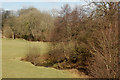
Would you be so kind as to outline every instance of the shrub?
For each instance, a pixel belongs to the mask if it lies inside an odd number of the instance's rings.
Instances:
[[[69,45],[65,45],[66,43],[61,43],[53,46],[56,46],[52,49],[54,50],[49,51],[46,55],[43,55],[47,57],[46,60],[47,63],[53,63],[53,67],[59,69],[73,69],[71,68],[79,69],[80,71],[80,67],[82,70],[82,68],[86,69],[87,61],[87,57],[91,56],[90,55],[89,51],[88,49],[84,47],[79,47],[84,45],[81,45],[74,47],[73,43],[67,43]]]
[[[4,27],[3,30],[3,36],[4,36],[8,38],[12,38],[12,29],[11,31],[10,27]]]
[[[60,56],[56,54],[57,55],[52,54],[40,54],[40,48],[37,46],[32,46],[34,45],[30,46],[29,46],[27,55],[23,58],[20,60],[25,61],[31,62],[33,65],[37,66],[41,66],[50,67],[54,65],[55,63],[56,58],[57,59],[56,55],[58,56]]]
[[[62,47],[59,45],[55,45],[53,49],[49,51],[49,52],[45,55],[42,56],[46,56],[46,60],[44,60],[48,63],[51,63],[53,67],[61,69],[59,68],[63,68],[60,66],[60,63],[65,62],[63,61],[67,60],[66,56],[64,50],[65,52],[64,47]],[[56,47],[55,48],[55,46],[56,46]],[[56,65],[58,66],[55,66]]]
[[[27,55],[23,58],[21,60],[30,62],[35,65],[39,65],[37,64],[41,62],[39,61],[42,61],[42,59],[40,59],[40,54],[39,47],[35,46],[29,46]]]

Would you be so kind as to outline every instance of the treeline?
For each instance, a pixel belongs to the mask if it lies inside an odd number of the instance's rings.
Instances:
[[[63,55],[59,55],[61,53],[65,54],[64,55],[64,60],[61,59],[62,63],[60,61],[59,63],[60,60],[58,59],[58,66],[62,68],[74,68],[80,70],[84,70],[84,72],[94,77],[101,78],[118,78],[119,76],[119,70],[120,70],[118,62],[119,62],[118,57],[119,57],[118,48],[118,42],[119,38],[118,33],[118,22],[119,17],[118,14],[119,7],[118,3],[112,2],[91,2],[87,8],[83,7],[76,7],[73,9],[71,9],[69,5],[65,5],[59,13],[60,13],[58,17],[56,18],[55,22],[55,26],[53,36],[53,40],[60,42],[65,42],[62,46],[51,52],[49,53],[54,54],[59,51],[58,57]],[[94,4],[95,9],[91,9],[91,5],[93,6]],[[67,46],[64,48],[63,50],[63,46]]]
[[[35,8],[21,9],[18,13],[17,15],[12,15],[8,12],[6,11],[2,11],[4,12],[3,17],[3,26],[2,28],[3,36],[10,38],[22,38],[27,40],[38,41],[45,41],[52,42],[53,46],[51,50],[48,54],[44,55],[44,62],[39,61],[43,56],[37,54],[37,55],[30,52],[23,60],[29,61],[33,64],[39,66],[51,66],[58,69],[72,69],[72,68],[84,71],[87,74],[93,77],[100,78],[119,78],[119,72],[118,65],[119,67],[118,60],[118,56],[119,58],[118,51],[118,38],[119,40],[118,31],[118,3],[112,2],[93,2],[85,6],[77,6],[73,8],[72,8],[67,4],[63,6],[62,6],[60,11],[58,11],[58,15],[54,17],[47,13],[43,12],[41,12]],[[90,7],[94,5],[94,6],[96,8]]]
[[[3,20],[2,24],[3,22],[2,28],[3,36],[7,37],[8,38],[13,38],[13,39],[17,38],[21,38],[31,41],[49,41],[50,39],[50,33],[53,27],[54,27],[54,22],[53,24],[54,19],[51,15],[46,12],[40,12],[38,9],[34,8],[30,8],[26,9],[22,9],[16,12],[16,13],[12,11],[4,11],[3,9],[2,14],[2,20],[3,18],[2,22]]]

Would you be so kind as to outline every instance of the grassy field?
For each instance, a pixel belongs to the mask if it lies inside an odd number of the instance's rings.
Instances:
[[[37,42],[31,42],[19,39],[11,40],[13,39],[2,39],[2,77],[5,78],[72,78],[79,77],[78,75],[74,75],[74,74],[67,70],[58,70],[53,68],[49,68],[45,67],[35,66],[28,62],[26,62],[20,61],[20,58],[25,56],[26,55],[28,50],[29,50],[29,46],[34,45],[36,45],[40,47],[40,53],[42,54],[46,53],[49,49],[50,44],[49,43]]]

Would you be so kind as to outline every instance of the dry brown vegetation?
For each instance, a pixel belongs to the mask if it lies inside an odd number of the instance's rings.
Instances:
[[[27,40],[38,41],[44,41],[51,42],[51,44],[53,44],[51,49],[48,53],[44,55],[40,55],[36,48],[31,48],[27,56],[23,59],[22,60],[28,61],[37,66],[41,66],[52,67],[59,69],[77,69],[78,71],[82,71],[86,74],[93,77],[98,78],[120,78],[119,73],[119,65],[118,60],[119,56],[118,51],[119,46],[118,39],[119,41],[118,30],[118,24],[119,20],[118,11],[118,3],[112,2],[93,2],[88,5],[84,7],[85,6],[76,6],[75,8],[71,8],[70,5],[66,4],[67,5],[62,6],[60,11],[58,11],[58,16],[52,16],[48,13],[45,13],[41,12],[35,8],[21,9],[19,12],[19,16],[11,15],[9,11],[5,11],[5,13],[3,13],[3,25],[2,29],[3,31],[3,35],[9,38],[22,38]],[[95,9],[91,9],[90,5],[94,5]],[[34,49],[34,52],[30,51]],[[19,22],[14,22],[17,20]]]

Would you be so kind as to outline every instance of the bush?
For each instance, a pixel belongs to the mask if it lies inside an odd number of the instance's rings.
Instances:
[[[40,57],[40,53],[38,47],[34,46],[29,46],[27,54],[25,57],[21,58],[21,61],[26,61],[30,62],[34,65],[35,65],[39,62],[40,62],[41,59],[37,59]]]
[[[25,61],[27,61],[32,63],[33,65],[38,66],[42,66],[49,67],[53,66],[56,62],[58,60],[56,56],[59,56],[56,51],[56,55],[55,55],[52,53],[44,54],[40,54],[40,48],[37,46],[32,46],[34,45],[30,46],[29,46],[27,55],[23,58],[20,60]]]
[[[60,63],[64,62],[67,58],[66,57],[64,50],[64,47],[57,46],[54,48],[45,55],[43,55],[47,57],[46,60],[47,63],[52,63],[52,65],[54,68],[56,64],[57,65],[56,68],[61,68],[59,64]]]
[[[82,45],[78,45],[80,46],[78,47],[79,46],[75,47],[71,45],[70,44],[74,44],[72,43],[68,43],[69,45],[64,45],[67,43],[59,43],[61,44],[53,45],[56,47],[52,48],[54,49],[50,51],[45,55],[43,55],[47,57],[45,61],[48,63],[52,63],[54,68],[61,69],[73,69],[71,68],[79,69],[80,71],[80,67],[82,70],[82,68],[86,69],[87,61],[87,57],[91,56],[90,55],[89,51],[88,49],[84,47],[79,47]]]
[[[8,27],[4,27],[3,30],[3,36],[7,37],[8,38],[12,38],[12,30]]]
[[[23,58],[20,60],[25,61],[31,62],[33,65],[39,65],[40,62],[41,64],[43,60],[44,61],[41,57],[40,53],[39,48],[38,46],[29,46],[27,55]]]

